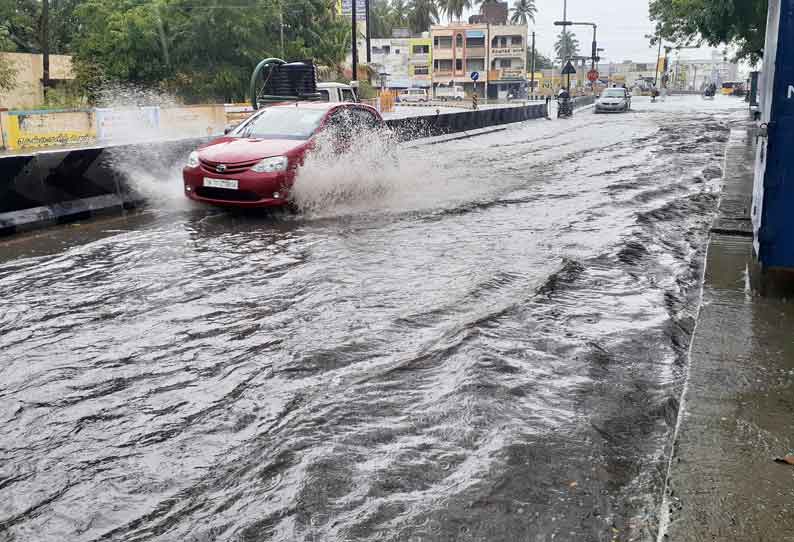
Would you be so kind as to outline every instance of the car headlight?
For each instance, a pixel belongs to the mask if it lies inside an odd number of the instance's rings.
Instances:
[[[277,172],[286,170],[288,165],[288,158],[284,156],[265,158],[252,167],[252,171],[259,173],[272,172]]]
[[[187,167],[189,167],[194,168],[199,166],[199,156],[197,151],[194,151],[190,153],[190,154],[187,161]]]

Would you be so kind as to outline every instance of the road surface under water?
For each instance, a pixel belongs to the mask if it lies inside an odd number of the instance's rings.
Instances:
[[[743,117],[744,103],[728,97],[711,102],[689,97],[653,104],[640,97],[629,115],[599,116],[583,109],[572,120],[532,121],[469,139],[402,147],[385,167],[374,166],[377,147],[341,164],[310,162],[296,189],[302,213],[270,216],[233,214],[184,204],[178,176],[157,183],[155,170],[135,175],[160,200],[144,213],[4,240],[0,251],[0,541],[392,540],[419,541],[653,540],[696,310],[708,227],[716,207],[723,152],[730,124]]]

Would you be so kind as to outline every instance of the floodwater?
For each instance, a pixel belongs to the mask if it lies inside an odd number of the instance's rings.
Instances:
[[[383,167],[376,166],[377,144],[341,164],[310,162],[296,189],[297,214],[241,215],[184,204],[176,171],[140,177],[159,200],[143,213],[3,240],[0,255],[0,541],[343,541],[447,541],[654,540],[663,485],[697,306],[708,227],[716,207],[723,154],[730,124],[743,116],[744,103],[732,98],[676,97],[655,105],[640,97],[629,115],[597,115],[586,109],[570,120],[532,121],[489,134],[430,145],[418,142],[396,150]]]

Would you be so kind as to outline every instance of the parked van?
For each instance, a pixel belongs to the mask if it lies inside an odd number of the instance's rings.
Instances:
[[[398,101],[403,102],[428,102],[429,98],[426,90],[419,88],[410,88],[400,92],[398,96]]]
[[[436,89],[435,95],[437,99],[444,101],[453,100],[457,101],[461,101],[465,99],[465,94],[464,90],[462,86],[451,86],[439,85]]]

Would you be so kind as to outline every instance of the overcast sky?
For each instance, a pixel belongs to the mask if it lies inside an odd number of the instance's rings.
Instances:
[[[632,60],[636,62],[655,60],[657,51],[649,46],[649,42],[644,36],[653,32],[654,26],[649,19],[648,10],[648,0],[568,0],[568,19],[573,21],[592,22],[598,24],[598,47],[606,49],[601,55],[605,62],[614,61]],[[545,55],[552,55],[555,38],[561,28],[553,26],[554,21],[563,19],[563,0],[536,0],[537,11],[535,28],[538,50]],[[592,42],[592,30],[588,27],[575,27],[574,31],[580,43],[581,54],[589,56]],[[681,51],[681,58],[709,57],[709,48],[701,51]],[[515,0],[510,0],[511,8]]]

